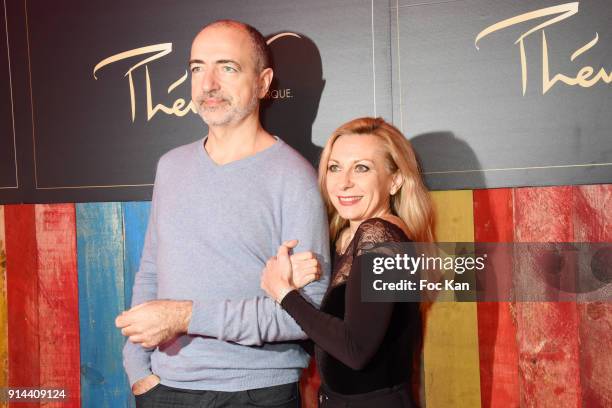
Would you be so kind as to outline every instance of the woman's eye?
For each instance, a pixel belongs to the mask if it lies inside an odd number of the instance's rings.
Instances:
[[[361,164],[359,164],[355,166],[356,173],[357,172],[366,172],[370,170],[368,166]]]
[[[328,166],[328,171],[335,172],[339,171],[339,166],[334,164]]]

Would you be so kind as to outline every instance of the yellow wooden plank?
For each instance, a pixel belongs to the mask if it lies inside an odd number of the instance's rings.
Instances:
[[[436,238],[438,242],[474,242],[473,203],[473,194],[472,190],[457,190],[455,191],[436,191],[431,193],[436,213]]]
[[[477,315],[476,303],[470,302],[457,303],[441,302],[433,304],[428,313],[424,344],[424,353],[425,397],[427,408],[449,407],[460,408],[477,408],[481,406],[478,342]],[[473,209],[473,197],[471,189],[459,191],[440,191],[432,193],[436,214],[436,237],[438,242],[474,242]]]
[[[7,303],[6,280],[6,258],[4,211],[4,206],[0,205],[0,387],[8,387],[8,318]],[[6,407],[8,403],[0,401],[0,407]]]

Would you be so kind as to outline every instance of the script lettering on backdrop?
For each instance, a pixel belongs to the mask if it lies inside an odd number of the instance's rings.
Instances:
[[[609,85],[612,81],[612,70],[608,73],[601,67],[595,74],[595,68],[588,66],[581,67],[574,76],[557,73],[551,79],[549,65],[548,45],[544,28],[568,18],[578,13],[579,1],[541,9],[526,13],[501,21],[486,28],[475,37],[475,45],[478,50],[478,42],[485,37],[492,33],[517,24],[547,16],[555,16],[522,33],[514,44],[518,43],[520,53],[522,88],[523,96],[526,92],[528,65],[525,53],[524,39],[533,33],[541,30],[542,34],[542,94],[546,94],[556,83],[563,83],[569,86],[577,85],[587,88],[592,86],[601,80]],[[595,31],[595,37],[572,53],[570,58],[572,62],[578,57],[595,46],[600,38]]]
[[[129,68],[123,77],[128,77],[128,82],[130,93],[130,102],[132,123],[136,117],[136,95],[132,73],[137,69],[144,66],[145,74],[145,88],[147,115],[147,121],[150,121],[157,113],[162,112],[168,115],[174,115],[180,117],[184,116],[189,112],[198,113],[192,100],[188,104],[184,98],[179,98],[175,100],[171,107],[158,103],[153,106],[151,86],[151,81],[149,71],[148,64],[165,56],[172,52],[172,43],[162,43],[138,48],[119,53],[106,58],[99,62],[93,69],[93,78],[97,80],[96,72],[108,65],[132,57],[150,55]],[[265,98],[280,99],[293,98],[292,90],[288,88],[286,89],[271,89]],[[168,87],[167,92],[169,94],[180,85],[184,83],[188,77],[188,72],[186,69],[184,74],[180,77]],[[290,32],[284,32],[276,35],[267,40],[268,45],[281,38],[289,36],[301,38],[298,34]]]

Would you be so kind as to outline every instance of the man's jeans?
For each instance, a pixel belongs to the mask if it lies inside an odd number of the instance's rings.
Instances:
[[[179,389],[159,384],[143,394],[136,397],[136,408],[142,408],[207,407],[216,408],[268,407],[287,408],[300,408],[300,402],[299,387],[297,382],[283,385],[235,392],[207,391]]]

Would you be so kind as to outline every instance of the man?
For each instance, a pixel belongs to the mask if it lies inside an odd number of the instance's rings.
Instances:
[[[329,253],[326,214],[318,191],[314,169],[283,141],[266,132],[259,122],[259,102],[266,94],[273,76],[264,38],[253,28],[237,21],[223,20],[207,25],[193,40],[189,65],[192,79],[192,99],[210,131],[203,140],[174,149],[163,156],[158,163],[150,216],[140,268],[136,275],[133,292],[133,308],[117,317],[116,324],[128,338],[124,350],[124,364],[138,405],[143,407],[198,406],[232,407],[245,406],[299,407],[297,383],[301,369],[307,365],[308,357],[298,345],[288,342],[306,337],[296,322],[259,288],[260,275],[265,263],[283,241],[298,238],[300,249],[313,251],[324,265],[322,279],[304,288],[304,293],[316,306],[320,303],[328,282]]]

